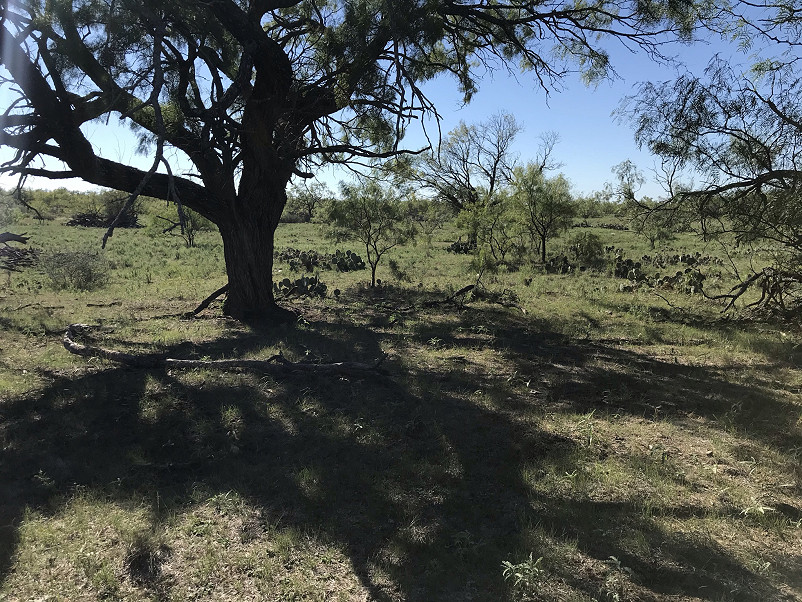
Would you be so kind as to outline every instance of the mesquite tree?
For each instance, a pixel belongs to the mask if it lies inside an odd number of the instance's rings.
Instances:
[[[541,262],[546,263],[546,246],[548,241],[570,227],[575,213],[570,183],[562,174],[552,178],[546,178],[538,164],[530,163],[515,170],[512,188],[512,197],[520,217],[523,227],[539,250]]]
[[[281,317],[272,294],[273,237],[287,199],[285,190],[292,177],[309,177],[320,164],[357,162],[398,156],[406,128],[437,112],[420,85],[442,73],[453,75],[469,101],[484,68],[495,65],[520,66],[546,87],[553,86],[574,64],[591,77],[602,77],[609,71],[608,56],[599,40],[606,36],[657,55],[666,39],[689,36],[698,17],[695,0],[601,0],[591,3],[570,0],[507,0],[496,2],[447,0],[139,0],[5,0],[0,18],[0,48],[5,90],[17,97],[0,117],[0,143],[18,151],[1,169],[7,173],[55,178],[79,177],[93,184],[167,200],[191,208],[216,224],[222,236],[229,287],[224,312],[239,319]],[[94,128],[118,120],[132,126],[153,158],[151,169],[142,169],[103,157],[80,127],[94,121]],[[182,155],[193,168],[170,164],[174,155]]]
[[[802,122],[802,84],[794,60],[785,66],[775,62],[761,64],[748,78],[716,58],[703,76],[683,75],[674,82],[643,85],[638,96],[629,100],[638,141],[663,158],[670,198],[662,204],[662,211],[674,213],[687,221],[690,215],[699,225],[703,235],[723,242],[766,247],[763,254],[753,253],[755,261],[749,273],[735,273],[742,283],[717,297],[729,300],[728,308],[751,287],[759,288],[760,296],[754,303],[785,312],[798,311],[802,305]],[[678,183],[677,174],[683,174],[690,167],[696,180],[690,186]]]
[[[483,207],[497,190],[505,186],[510,180],[516,157],[511,148],[523,128],[510,113],[500,113],[479,124],[467,124],[462,122],[448,134],[436,151],[420,156],[412,176],[421,187],[434,193],[439,200],[446,202],[459,211],[468,211]]]
[[[405,206],[390,188],[381,185],[376,181],[371,180],[354,184],[341,183],[342,200],[333,200],[328,206],[327,219],[330,225],[329,234],[336,240],[356,240],[365,245],[368,263],[371,267],[371,287],[376,287],[376,272],[379,261],[391,249],[411,239],[416,233],[415,226],[409,215],[409,207]]]

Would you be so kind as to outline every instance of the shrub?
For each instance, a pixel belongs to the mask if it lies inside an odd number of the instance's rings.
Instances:
[[[282,214],[281,221],[287,223],[293,223],[310,222],[321,207],[331,198],[332,194],[326,185],[320,182],[313,182],[294,187],[289,191],[284,213]]]
[[[168,218],[158,215],[154,219],[159,220],[164,224],[169,224],[161,229],[162,234],[178,235],[183,239],[187,248],[192,248],[196,246],[196,236],[198,232],[205,232],[214,231],[215,225],[208,219],[197,212],[186,207],[182,207],[184,219],[182,224],[180,220],[180,216],[176,216],[176,219]],[[156,223],[154,220],[153,224],[155,227]]]
[[[41,263],[45,274],[50,280],[55,289],[93,290],[103,286],[108,282],[109,265],[106,259],[98,253],[83,251],[68,251],[48,254]]]
[[[587,232],[582,232],[571,237],[568,242],[567,247],[567,253],[570,259],[583,266],[598,269],[603,267],[606,261],[606,256],[603,245],[600,238],[595,234]]]
[[[377,283],[376,274],[377,266],[382,256],[391,249],[414,238],[416,231],[414,225],[405,217],[403,208],[394,191],[373,181],[353,185],[341,183],[343,199],[329,204],[327,208],[329,227],[328,235],[336,240],[356,240],[365,245],[368,263],[371,267],[371,287],[375,287]]]
[[[18,208],[15,200],[11,194],[0,190],[0,227],[4,227],[11,223],[16,219],[18,212]]]

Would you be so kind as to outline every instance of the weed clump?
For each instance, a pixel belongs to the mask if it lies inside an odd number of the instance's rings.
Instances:
[[[83,251],[67,251],[53,253],[45,256],[41,263],[44,273],[49,279],[53,288],[57,290],[74,289],[85,291],[98,289],[108,283],[109,266],[108,261],[98,253]]]

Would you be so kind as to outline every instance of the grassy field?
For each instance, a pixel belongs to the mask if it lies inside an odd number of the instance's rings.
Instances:
[[[294,325],[258,331],[222,318],[218,303],[192,321],[179,317],[225,282],[219,236],[203,232],[195,249],[150,228],[117,231],[104,252],[98,248],[102,231],[24,219],[14,227],[47,255],[69,249],[103,254],[110,266],[107,286],[91,292],[55,289],[37,267],[0,279],[0,600],[412,600],[417,601],[576,600],[769,601],[802,599],[802,375],[799,325],[761,321],[681,291],[628,288],[604,271],[548,276],[536,268],[482,275],[485,294],[464,304],[430,304],[477,280],[469,257],[444,252],[453,231],[391,252],[397,268],[380,265],[381,288],[368,289],[368,271],[320,273],[330,292],[326,298],[286,301],[302,318]],[[372,361],[387,353],[382,373],[365,377],[297,376],[274,378],[255,372],[137,370],[69,355],[60,342],[67,323],[91,324],[85,342],[121,350],[186,358],[266,358],[280,351],[291,361]],[[316,224],[282,224],[277,246],[333,251]],[[651,252],[634,233],[589,228],[632,259]],[[717,252],[686,234],[656,253]],[[727,285],[723,266],[705,266],[710,287]],[[275,276],[300,276],[279,262]]]

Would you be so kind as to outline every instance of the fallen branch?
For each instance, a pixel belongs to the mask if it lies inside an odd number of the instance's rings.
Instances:
[[[8,246],[7,242],[18,242],[23,244],[27,244],[29,237],[24,234],[20,235],[9,232],[0,233],[0,242]]]
[[[752,287],[758,288],[760,292],[760,298],[745,305],[746,308],[762,308],[785,313],[796,310],[799,305],[799,294],[798,289],[802,281],[802,273],[796,270],[788,270],[766,267],[731,288],[728,293],[709,295],[702,289],[702,294],[709,300],[727,300],[723,313],[734,307],[735,303]]]
[[[187,314],[188,317],[192,317],[196,316],[203,311],[215,300],[222,295],[228,292],[229,285],[228,283],[215,291],[204,300],[191,312]]]
[[[472,284],[464,287],[460,289],[442,301],[435,302],[431,302],[432,305],[436,305],[449,303],[454,301],[456,298],[466,294],[474,289],[476,285]]]
[[[4,269],[9,273],[13,271],[18,272],[23,267],[27,267],[33,265],[39,257],[39,251],[35,249],[22,249],[13,247],[8,243],[12,242],[26,244],[30,237],[24,234],[17,234],[9,232],[4,232],[0,234],[0,242],[3,246],[0,249],[0,269]]]
[[[422,308],[429,308],[456,302],[458,298],[466,294],[475,288],[475,285],[467,285],[444,299],[428,301],[417,304],[412,304],[405,307],[394,309],[395,313],[409,313]]]
[[[466,294],[473,291],[474,295],[474,299],[483,301],[487,303],[491,303],[518,310],[525,314],[528,312],[523,307],[513,301],[506,300],[504,295],[510,292],[506,290],[501,293],[492,292],[485,289],[477,278],[477,283],[465,286],[444,299],[424,302],[417,304],[413,304],[403,308],[396,309],[393,313],[402,314],[406,314],[411,313],[419,309],[428,308],[449,304],[454,304],[463,310],[465,302],[462,300]],[[395,324],[399,319],[397,317],[388,323],[391,325]]]
[[[295,373],[354,376],[364,376],[371,373],[376,373],[387,356],[386,353],[373,364],[354,362],[343,362],[319,364],[291,362],[279,354],[263,360],[252,359],[200,360],[168,358],[160,354],[142,355],[133,354],[91,346],[84,345],[75,341],[76,335],[90,327],[84,324],[71,324],[66,329],[63,340],[64,346],[70,353],[84,357],[96,357],[131,367],[147,369],[179,369],[210,368],[224,370],[240,369],[257,371],[275,375],[286,375]]]

